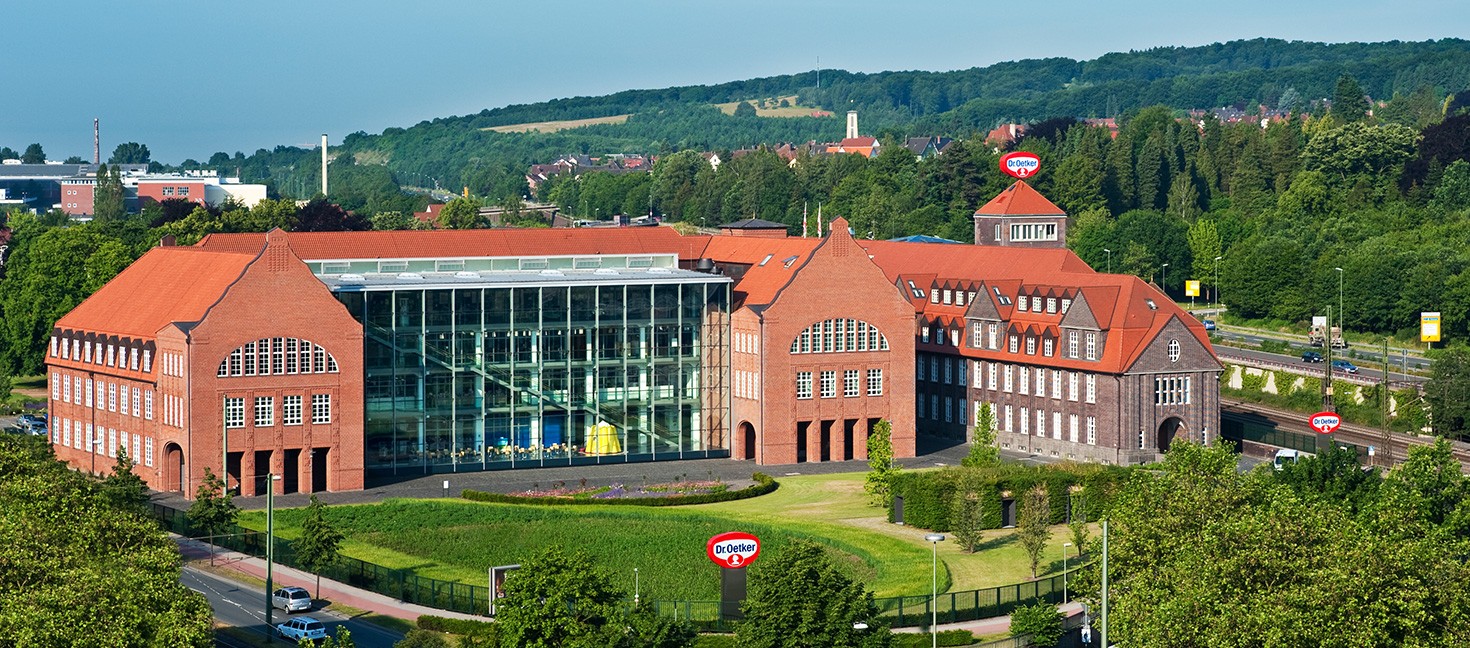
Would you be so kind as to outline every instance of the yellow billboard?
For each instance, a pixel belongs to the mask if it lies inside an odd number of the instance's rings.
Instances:
[[[1200,280],[1187,280],[1185,283],[1185,292],[1186,296],[1196,297],[1200,296]]]
[[[1437,342],[1441,340],[1441,312],[1421,312],[1421,342]]]

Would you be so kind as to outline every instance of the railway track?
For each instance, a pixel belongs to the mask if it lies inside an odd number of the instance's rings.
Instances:
[[[1361,447],[1375,446],[1374,463],[1383,466],[1387,460],[1393,465],[1403,462],[1407,457],[1408,448],[1433,444],[1436,437],[1424,435],[1413,436],[1391,431],[1387,437],[1381,429],[1344,422],[1338,431],[1331,435],[1336,441]],[[1279,429],[1306,435],[1318,435],[1307,423],[1309,415],[1250,402],[1221,398],[1221,413],[1228,412],[1259,416],[1270,420]],[[1458,441],[1451,441],[1453,455],[1462,464],[1462,470],[1470,469],[1470,444]]]

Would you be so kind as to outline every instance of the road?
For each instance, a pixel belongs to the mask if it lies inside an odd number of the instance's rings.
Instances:
[[[1244,360],[1259,365],[1273,365],[1311,372],[1320,376],[1323,369],[1323,364],[1303,362],[1299,355],[1287,355],[1271,353],[1253,349],[1245,349],[1220,345],[1213,348],[1222,359]],[[1356,377],[1366,381],[1376,382],[1382,378],[1381,364],[1355,364],[1360,371],[1356,374],[1347,374],[1336,370],[1334,374],[1338,379]],[[1392,370],[1398,365],[1391,365],[1390,382],[1397,384],[1418,384],[1427,381],[1423,376],[1407,374]]]
[[[205,595],[214,611],[214,619],[225,625],[244,629],[262,636],[266,636],[264,613],[264,591],[251,585],[246,585],[187,566],[182,571],[181,582],[186,586]],[[349,630],[356,645],[362,648],[390,648],[404,636],[373,624],[357,620],[329,610],[316,610],[307,614],[327,624],[329,635],[335,635],[337,626],[344,626]],[[281,623],[289,616],[284,612],[276,609],[272,623]],[[281,646],[293,645],[287,640],[277,640]]]
[[[1222,327],[1213,332],[1217,337],[1259,346],[1264,340],[1283,341],[1280,337],[1262,335],[1239,329]],[[1352,359],[1355,364],[1369,364],[1381,367],[1381,349],[1376,346],[1360,346],[1350,348],[1358,356]],[[1407,356],[1407,365],[1410,370],[1427,371],[1430,367],[1430,361],[1422,357]],[[1288,346],[1298,354],[1302,351],[1311,350],[1323,351],[1320,347],[1312,347],[1303,342],[1287,341]],[[1391,366],[1402,371],[1405,361],[1404,356],[1391,350],[1389,354]],[[1344,350],[1334,350],[1334,357],[1338,357]],[[1227,348],[1221,345],[1217,350]],[[1299,354],[1295,357],[1299,361]]]

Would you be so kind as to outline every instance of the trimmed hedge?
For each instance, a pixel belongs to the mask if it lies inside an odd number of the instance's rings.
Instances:
[[[494,637],[498,627],[495,622],[489,621],[468,620],[453,618],[448,618],[431,615],[420,615],[417,620],[417,627],[424,630],[449,633],[460,635],[472,635]]]
[[[596,505],[651,506],[656,507],[704,504],[737,500],[765,495],[775,491],[779,486],[778,482],[764,473],[757,472],[752,475],[753,485],[739,490],[714,493],[670,496],[666,497],[610,498],[527,497],[465,489],[460,496],[471,501],[513,504],[557,505]]]
[[[975,638],[971,631],[962,629],[941,631],[937,633],[937,645],[943,647],[951,647],[970,646],[976,643]],[[894,648],[928,648],[935,639],[928,633],[894,633]]]
[[[950,531],[951,500],[956,492],[973,492],[979,497],[981,528],[993,529],[1002,527],[1002,493],[1010,490],[1013,499],[1019,500],[1022,494],[1038,484],[1046,486],[1054,524],[1066,522],[1069,496],[1074,485],[1082,488],[1077,501],[1089,521],[1100,520],[1106,504],[1127,479],[1131,469],[1097,464],[1063,464],[1029,467],[1013,463],[978,467],[953,467],[932,471],[902,472],[895,478],[893,493],[904,498],[904,524],[942,532]],[[894,509],[889,505],[889,520],[893,521]]]

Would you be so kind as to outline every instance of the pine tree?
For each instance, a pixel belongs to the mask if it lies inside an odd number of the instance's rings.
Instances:
[[[1349,74],[1343,74],[1337,81],[1333,96],[1331,111],[1332,116],[1343,122],[1361,121],[1365,119],[1370,108],[1369,102],[1363,89],[1354,77]]]

